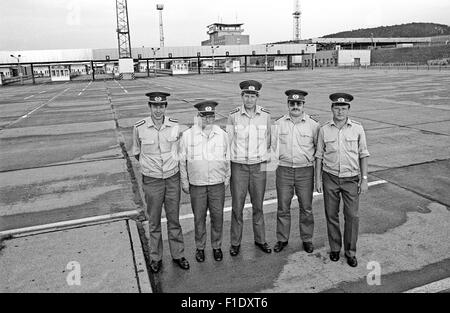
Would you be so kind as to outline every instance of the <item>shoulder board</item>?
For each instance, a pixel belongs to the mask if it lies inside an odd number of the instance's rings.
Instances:
[[[268,109],[262,108],[261,107],[261,111],[266,112],[264,113],[270,114],[270,111],[266,110]]]
[[[240,108],[239,107],[235,109],[230,112],[229,114],[234,114],[240,111]]]
[[[319,123],[319,122],[318,118],[314,116],[310,116],[310,120],[311,119],[316,122]]]
[[[282,116],[281,116],[275,119],[275,121],[278,121],[282,119],[283,117],[284,119],[284,115]]]
[[[140,120],[142,121],[139,121],[133,125],[136,127],[138,127],[145,124],[147,122],[144,120]]]
[[[178,123],[178,120],[177,119],[169,118],[169,121],[174,123]]]
[[[359,122],[354,120],[351,120],[351,122],[358,125],[363,125]]]

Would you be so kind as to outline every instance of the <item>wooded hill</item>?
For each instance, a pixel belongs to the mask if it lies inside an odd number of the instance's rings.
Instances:
[[[370,38],[371,36],[380,38],[393,37],[430,37],[435,36],[450,35],[450,26],[441,24],[431,23],[410,23],[406,24],[389,26],[382,26],[374,28],[369,28],[347,31],[337,33],[324,36],[321,38]]]

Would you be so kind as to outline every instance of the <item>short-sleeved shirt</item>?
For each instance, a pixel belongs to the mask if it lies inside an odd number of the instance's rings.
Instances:
[[[247,113],[243,105],[230,112],[227,127],[227,131],[229,136],[231,161],[234,162],[244,164],[257,164],[268,160],[270,155],[270,118],[270,112],[260,106],[256,105],[255,115],[252,117]]]
[[[314,120],[308,115],[304,113],[300,122],[294,123],[289,114],[287,114],[277,120],[274,124],[272,132],[272,148],[274,155],[280,166],[295,168],[313,166],[314,164],[318,131],[320,127],[319,123]]]
[[[213,185],[222,183],[229,179],[231,175],[229,161],[229,146],[227,133],[218,126],[214,125],[208,137],[197,124],[184,132],[180,140],[180,165],[181,179],[183,183],[188,183],[197,186]]]
[[[353,121],[348,118],[346,123],[340,130],[335,124],[333,120],[329,121],[320,128],[319,132],[316,152],[315,157],[323,160],[323,171],[339,177],[352,177],[360,174],[360,170],[359,159],[370,156],[367,146],[365,133],[363,127],[359,122]]]
[[[179,172],[179,165],[178,148],[180,133],[180,127],[177,121],[166,116],[160,130],[156,128],[151,117],[147,118],[136,123],[133,129],[133,140],[132,155],[140,155],[139,160],[142,175],[150,177],[166,179]]]

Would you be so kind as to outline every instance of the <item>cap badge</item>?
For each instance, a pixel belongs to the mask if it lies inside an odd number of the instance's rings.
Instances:
[[[255,91],[255,87],[253,86],[249,86],[249,88],[248,89],[252,91]]]
[[[205,109],[205,111],[209,112],[213,110],[212,109],[210,106],[207,106]]]
[[[155,97],[155,101],[159,102],[163,99],[161,97]]]
[[[299,95],[295,94],[295,96],[294,94],[292,98],[296,100],[299,99]]]
[[[341,97],[342,98],[338,98],[338,102],[345,102],[345,99]]]

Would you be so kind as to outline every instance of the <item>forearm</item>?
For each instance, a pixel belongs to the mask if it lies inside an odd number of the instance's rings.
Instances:
[[[361,177],[367,177],[368,173],[368,157],[363,157],[365,158],[360,158],[359,161],[360,165]]]
[[[180,177],[182,185],[186,185],[190,183],[189,182],[187,170],[187,164],[186,160],[180,160]]]
[[[316,182],[319,181],[321,181],[322,177],[322,159],[320,158],[316,158],[315,165],[315,174]]]

